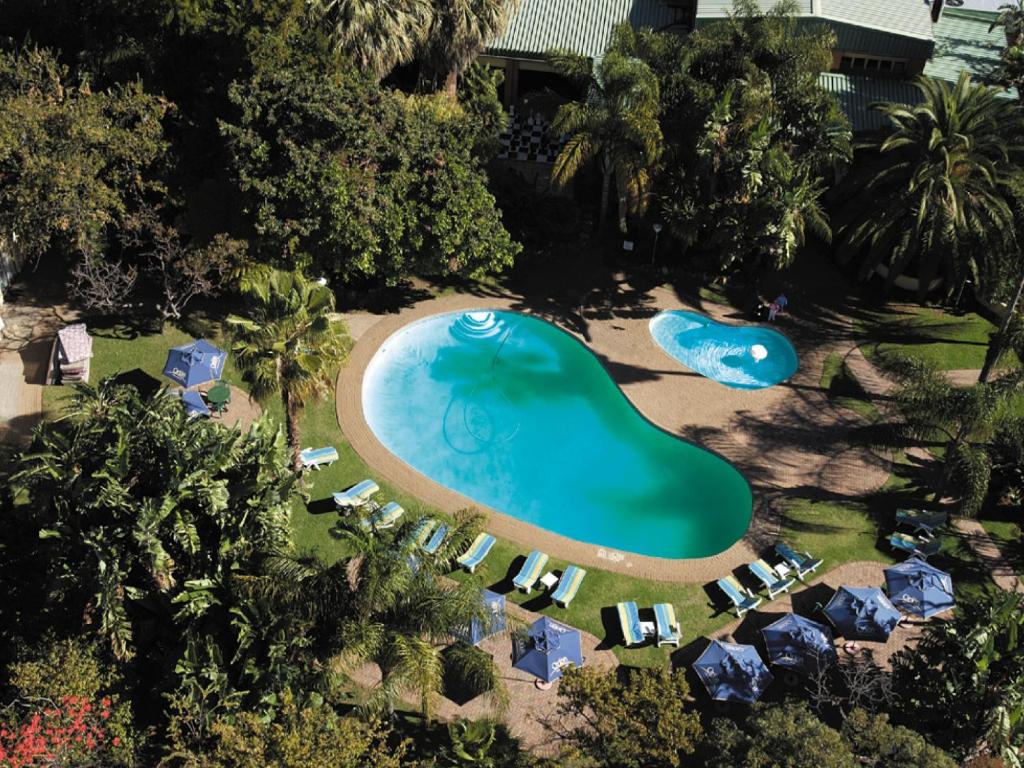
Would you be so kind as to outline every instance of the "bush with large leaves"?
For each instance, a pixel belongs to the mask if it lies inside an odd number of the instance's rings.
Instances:
[[[16,462],[10,481],[14,494],[5,510],[10,524],[4,527],[6,571],[19,588],[3,608],[5,620],[28,613],[46,629],[99,634],[114,659],[135,674],[137,700],[155,705],[160,692],[177,689],[200,711],[211,713],[242,705],[274,708],[274,692],[306,678],[306,667],[298,663],[308,643],[301,623],[249,597],[244,585],[266,553],[289,548],[289,517],[296,481],[286,459],[282,434],[263,421],[244,434],[210,421],[188,419],[179,401],[161,392],[144,400],[134,388],[107,380],[94,387],[78,386],[62,419],[42,425],[28,451]],[[35,626],[31,621],[18,629],[26,634]]]

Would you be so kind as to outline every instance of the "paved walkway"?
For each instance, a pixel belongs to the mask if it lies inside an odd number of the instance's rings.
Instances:
[[[957,517],[954,521],[954,527],[963,535],[966,542],[976,557],[984,563],[988,572],[996,584],[1004,590],[1024,593],[1024,586],[1008,559],[991,535],[975,520]]]
[[[524,748],[536,754],[553,754],[557,752],[556,731],[549,724],[556,719],[559,681],[555,682],[549,690],[541,690],[535,686],[535,677],[513,667],[511,634],[506,631],[485,639],[478,647],[491,655],[509,694],[508,708],[500,709],[489,696],[483,695],[461,704],[443,697],[435,708],[435,715],[442,720],[489,717],[499,719],[506,723],[512,736],[518,739]],[[592,635],[581,631],[583,654],[586,666],[612,670],[619,665],[613,651],[597,649],[600,641]],[[366,665],[351,675],[355,682],[367,690],[378,684],[381,678],[379,668],[374,665]],[[517,626],[527,626],[542,616],[508,602],[506,608],[510,623]],[[405,695],[406,701],[415,707],[418,703],[415,697]],[[560,727],[574,725],[558,717]]]
[[[787,313],[775,327],[790,336],[800,355],[800,369],[787,383],[760,390],[732,390],[682,367],[653,341],[647,326],[658,310],[693,308],[668,287],[638,289],[622,278],[597,300],[568,308],[550,301],[544,304],[513,292],[457,293],[424,298],[397,312],[384,315],[357,313],[347,316],[355,344],[348,363],[339,375],[337,403],[340,426],[358,453],[380,475],[432,505],[450,512],[477,504],[411,469],[379,443],[364,420],[361,401],[363,373],[375,353],[390,335],[412,321],[437,313],[475,309],[509,309],[541,316],[569,332],[590,348],[641,414],[663,429],[714,451],[735,464],[751,483],[755,502],[753,522],[746,538],[718,556],[686,560],[667,560],[614,551],[574,541],[485,508],[491,531],[529,547],[545,548],[577,562],[640,577],[705,583],[751,560],[778,536],[783,501],[792,496],[828,494],[832,498],[858,498],[882,486],[889,476],[892,458],[865,445],[859,433],[866,423],[854,412],[834,406],[819,381],[827,355],[848,353],[853,345],[849,320],[824,323],[818,310],[810,320]],[[719,304],[697,308],[726,323],[747,322]]]

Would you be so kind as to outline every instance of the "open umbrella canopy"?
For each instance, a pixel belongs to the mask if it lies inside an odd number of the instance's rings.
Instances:
[[[468,626],[459,627],[453,634],[460,639],[472,645],[476,645],[489,636],[505,630],[506,626],[506,601],[504,596],[486,589],[481,589],[481,597],[485,614],[483,618],[473,617]]]
[[[729,643],[713,640],[693,665],[693,667],[713,699],[723,701],[737,701],[750,704],[757,700],[774,678],[758,654],[754,646]]]
[[[208,406],[207,406],[200,393],[196,391],[188,391],[181,394],[181,399],[185,406],[187,412],[191,415],[195,415],[210,416],[210,411]]]
[[[583,661],[580,632],[575,629],[547,617],[543,617],[531,625],[525,640],[517,643],[514,667],[534,675],[545,682],[551,682],[561,677],[564,670],[570,666],[583,667]]]
[[[833,634],[830,627],[792,613],[789,613],[761,630],[767,647],[770,662],[782,666],[806,672],[814,672],[829,666],[837,661]]]
[[[184,388],[188,389],[220,378],[226,358],[226,353],[202,339],[174,348],[169,351],[163,374]]]
[[[955,603],[951,575],[929,564],[920,558],[913,557],[901,563],[885,570],[887,589],[893,604],[904,611],[925,618],[929,618],[954,607]]]
[[[824,609],[827,617],[838,633],[851,640],[858,639],[881,642],[885,642],[902,616],[892,603],[880,589],[875,587],[849,587],[841,586]]]

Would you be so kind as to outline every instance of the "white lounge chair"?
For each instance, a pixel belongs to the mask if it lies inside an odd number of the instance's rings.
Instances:
[[[368,503],[373,495],[379,491],[379,487],[372,479],[366,479],[343,491],[334,493],[333,498],[335,503],[339,508],[346,509],[354,509],[362,506]]]
[[[300,461],[304,470],[318,470],[323,466],[328,466],[340,458],[335,447],[325,447],[317,449],[308,448],[304,449],[300,452]]]

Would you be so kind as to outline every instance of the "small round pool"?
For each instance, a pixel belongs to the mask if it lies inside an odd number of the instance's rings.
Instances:
[[[654,339],[666,352],[684,365],[703,375],[729,387],[740,389],[759,389],[772,386],[791,377],[798,368],[797,354],[792,344],[783,334],[768,328],[754,325],[736,326],[719,323],[702,314],[681,310],[659,312],[650,322],[650,331]]]
[[[515,518],[580,541],[616,550],[666,558],[704,557],[723,551],[745,534],[752,514],[751,489],[742,475],[723,458],[655,427],[635,410],[595,356],[571,335],[540,319],[510,312],[480,310],[430,316],[399,329],[378,349],[363,375],[362,402],[366,422],[379,441],[400,460],[438,483]]]

